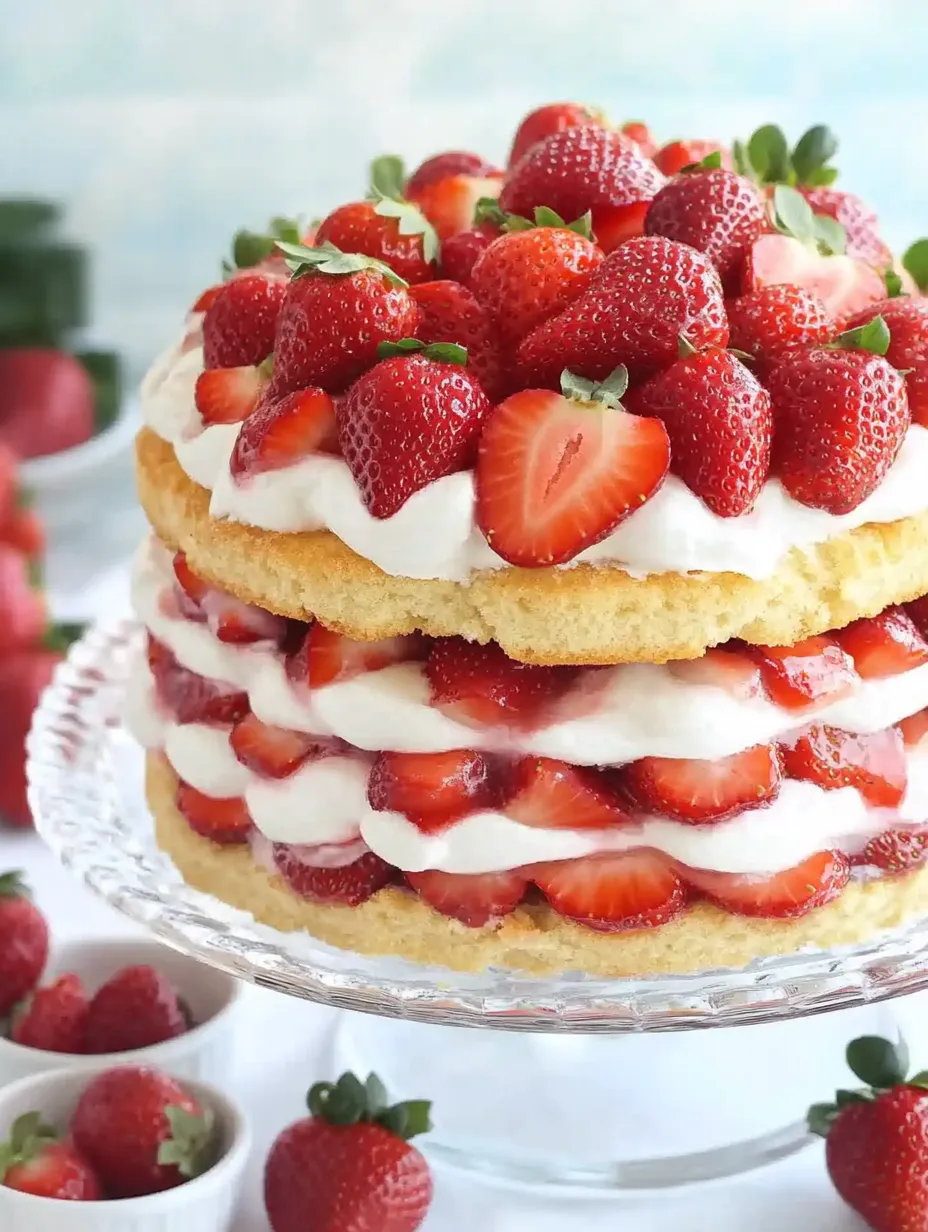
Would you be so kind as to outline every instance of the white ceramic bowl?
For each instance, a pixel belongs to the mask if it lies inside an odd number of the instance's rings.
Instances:
[[[233,977],[183,956],[158,943],[142,939],[82,940],[62,945],[52,955],[42,983],[47,984],[60,974],[71,971],[80,976],[91,994],[120,968],[144,963],[159,969],[174,985],[190,1010],[197,1025],[185,1034],[147,1048],[107,1055],[77,1056],[29,1048],[0,1037],[0,1086],[52,1070],[105,1068],[123,1064],[150,1064],[183,1079],[193,1078],[223,1085],[229,1071],[234,1043],[235,1022],[244,986]]]
[[[251,1146],[251,1132],[243,1112],[224,1095],[213,1088],[194,1081],[184,1081],[191,1093],[213,1110],[221,1133],[222,1157],[207,1173],[173,1189],[140,1198],[94,1202],[58,1201],[20,1193],[0,1185],[0,1229],[4,1232],[225,1232],[232,1223]],[[65,1130],[80,1096],[93,1074],[111,1067],[104,1063],[91,1069],[61,1070],[29,1078],[0,1090],[0,1141],[7,1139],[16,1117],[35,1110],[58,1129]]]

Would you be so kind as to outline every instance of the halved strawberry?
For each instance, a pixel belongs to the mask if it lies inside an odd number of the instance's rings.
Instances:
[[[891,873],[902,872],[923,865],[928,858],[928,831],[888,830],[868,841],[864,851],[860,863],[877,867]]]
[[[503,183],[501,177],[484,177],[462,174],[458,174],[428,183],[421,188],[409,191],[409,197],[432,224],[441,241],[473,227],[476,204],[481,199],[498,197]]]
[[[198,791],[185,782],[180,782],[176,795],[176,807],[194,831],[217,844],[229,845],[247,842],[253,825],[252,820],[244,800],[239,797],[222,798],[210,797]]]
[[[237,759],[245,766],[261,775],[272,778],[285,778],[311,758],[325,755],[332,746],[330,741],[320,740],[312,735],[264,723],[250,712],[236,723],[229,736],[230,745]]]
[[[667,472],[670,458],[668,435],[661,420],[636,416],[595,401],[579,401],[544,389],[519,391],[499,404],[486,420],[481,437],[476,472],[476,520],[491,547],[508,563],[529,568],[565,563],[605,537],[658,490]]]
[[[211,628],[220,641],[235,644],[247,644],[264,641],[270,641],[278,644],[282,643],[289,631],[288,621],[255,605],[245,603],[224,592],[211,588],[201,604]]]
[[[864,679],[885,678],[909,671],[928,661],[928,644],[905,609],[898,607],[889,607],[875,617],[856,621],[835,633],[843,649],[852,659],[857,672]]]
[[[351,864],[317,867],[301,859],[301,849],[282,844],[273,844],[273,850],[276,867],[291,889],[305,898],[316,901],[335,901],[357,907],[394,879],[395,870],[372,851],[366,852]]]
[[[643,848],[627,852],[599,854],[577,859],[535,865],[531,876],[557,913],[598,931],[609,932],[657,926],[666,923],[680,913],[687,901],[687,888],[666,856],[654,850]]]
[[[542,828],[605,829],[629,823],[630,818],[618,799],[617,793],[601,772],[594,769],[576,766],[550,758],[526,757],[517,762],[511,769],[504,812],[507,816],[525,825]]]
[[[882,277],[874,268],[859,260],[841,255],[824,256],[791,236],[767,233],[754,241],[746,259],[743,276],[742,292],[750,292],[769,286],[787,283],[803,288],[819,299],[838,323],[885,297],[885,286]]]
[[[186,596],[198,607],[209,592],[211,586],[191,570],[184,552],[176,552],[173,558],[173,569],[177,582]]]
[[[149,661],[159,697],[173,717],[180,723],[234,723],[248,712],[249,707],[247,694],[231,684],[202,677],[183,667],[168,648],[152,639],[150,643]]]
[[[620,775],[626,790],[643,809],[687,823],[696,824],[718,821],[743,810],[768,803],[779,793],[781,775],[779,756],[774,745],[758,745],[741,752],[713,760],[648,757],[631,763],[622,768]]]
[[[553,706],[564,694],[576,678],[579,669],[568,667],[548,667],[523,664],[509,658],[496,642],[484,645],[469,642],[459,637],[437,638],[432,644],[426,665],[426,674],[430,685],[432,703],[458,720],[478,726],[507,726],[524,730],[543,725]]]
[[[516,870],[474,875],[445,873],[440,871],[430,870],[406,875],[406,880],[422,899],[440,913],[455,919],[469,927],[480,927],[512,912],[521,901],[529,883],[521,870]]]
[[[309,626],[302,644],[289,657],[287,667],[289,678],[296,683],[307,683],[315,689],[367,672],[376,671],[393,664],[419,658],[422,652],[422,640],[415,636],[389,638],[371,642],[360,642],[327,628],[316,622]]]
[[[907,770],[902,733],[896,728],[888,728],[872,733],[853,733],[821,724],[814,724],[804,729],[794,745],[781,747],[784,771],[790,777],[813,782],[827,791],[848,787],[856,788],[871,806],[893,808],[899,805],[905,793],[907,781]]]
[[[762,690],[761,672],[756,663],[751,660],[745,647],[728,645],[708,649],[703,656],[697,659],[672,662],[667,665],[668,672],[690,684],[719,688],[740,699],[747,699],[759,696]]]
[[[797,866],[769,876],[743,875],[688,868],[683,873],[690,884],[726,910],[745,916],[788,919],[800,916],[831,901],[841,893],[849,878],[849,862],[840,851],[827,850],[816,853]]]
[[[207,369],[199,374],[195,388],[195,404],[204,422],[210,424],[240,422],[250,415],[256,407],[266,379],[258,366],[243,366],[239,367]]]
[[[834,701],[850,694],[858,683],[858,676],[848,655],[831,635],[818,635],[788,647],[776,647],[760,645],[746,645],[745,650],[759,665],[764,686],[772,701],[783,709],[800,710],[825,700]]]
[[[290,393],[278,399],[265,399],[239,432],[230,459],[230,473],[237,479],[264,472],[291,466],[308,456],[315,453],[338,454],[335,408],[333,398],[322,389],[312,387]]]
[[[493,807],[499,799],[498,775],[490,759],[480,752],[469,750],[455,750],[449,752],[424,754],[389,752],[380,753],[372,768],[368,784],[368,800],[373,809],[402,813],[419,828],[427,832],[443,828],[466,814]]]
[[[928,733],[928,708],[924,708],[916,713],[901,720],[898,725],[903,737],[905,745],[911,747],[918,746]]]

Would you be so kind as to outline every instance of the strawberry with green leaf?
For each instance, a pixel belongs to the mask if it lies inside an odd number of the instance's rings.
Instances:
[[[13,1122],[8,1140],[0,1143],[0,1186],[37,1197],[62,1201],[100,1201],[103,1197],[102,1188],[96,1174],[71,1144],[59,1141],[56,1130],[44,1122],[38,1112],[26,1112]]]
[[[496,329],[489,311],[468,288],[454,281],[443,279],[410,288],[410,293],[420,311],[416,335],[424,343],[456,343],[466,350],[468,367],[475,374],[491,402],[495,403],[502,397],[506,384],[506,377]]]
[[[900,295],[879,302],[851,318],[846,324],[850,331],[867,325],[874,313],[878,313],[889,330],[889,340],[885,355],[888,362],[904,376],[907,395],[912,421],[928,427],[928,299],[921,296]]]
[[[733,170],[731,153],[716,142],[704,140],[676,140],[663,146],[653,154],[653,161],[666,176],[673,176],[695,164],[699,164],[712,155],[718,155],[720,166],[728,170]]]

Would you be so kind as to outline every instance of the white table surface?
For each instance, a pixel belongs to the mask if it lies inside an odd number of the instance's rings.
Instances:
[[[427,1232],[563,1232],[681,1232],[780,1232],[789,1227],[801,1232],[858,1232],[864,1225],[834,1196],[825,1173],[820,1145],[815,1145],[792,1158],[731,1181],[717,1182],[669,1193],[608,1200],[533,1198],[438,1170],[434,1205],[424,1226]],[[254,1121],[256,1147],[235,1232],[258,1232],[267,1228],[261,1200],[260,1179],[264,1155],[278,1129],[302,1114],[301,1095],[314,1080],[333,1077],[328,1048],[336,1012],[252,987],[244,1001],[230,1092],[241,1101]],[[0,868],[24,868],[58,940],[130,934],[135,926],[99,900],[60,867],[35,836],[0,832]],[[125,607],[125,570],[116,570],[79,595],[58,596],[56,609],[70,618],[104,611],[113,615]],[[895,1003],[917,1067],[928,1065],[928,994]]]

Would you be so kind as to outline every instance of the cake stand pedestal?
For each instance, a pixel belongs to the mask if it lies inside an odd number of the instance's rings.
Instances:
[[[509,1184],[567,1189],[578,1195],[663,1188],[737,1174],[797,1151],[809,1141],[802,1122],[806,1107],[849,1082],[842,1055],[848,1040],[862,1033],[897,1034],[888,999],[928,987],[928,920],[853,948],[761,960],[747,967],[652,979],[601,980],[576,974],[542,980],[501,969],[470,975],[336,950],[305,934],[283,935],[256,923],[251,917],[187,886],[169,859],[157,850],[143,795],[141,753],[121,725],[128,673],[142,636],[138,626],[127,622],[93,629],[73,649],[39,708],[29,743],[30,798],[38,830],[62,861],[109,903],[150,928],[164,943],[270,989],[357,1012],[343,1014],[334,1040],[335,1066],[380,1074],[395,1097],[428,1097],[434,1101],[436,1129],[423,1143],[436,1162]]]

